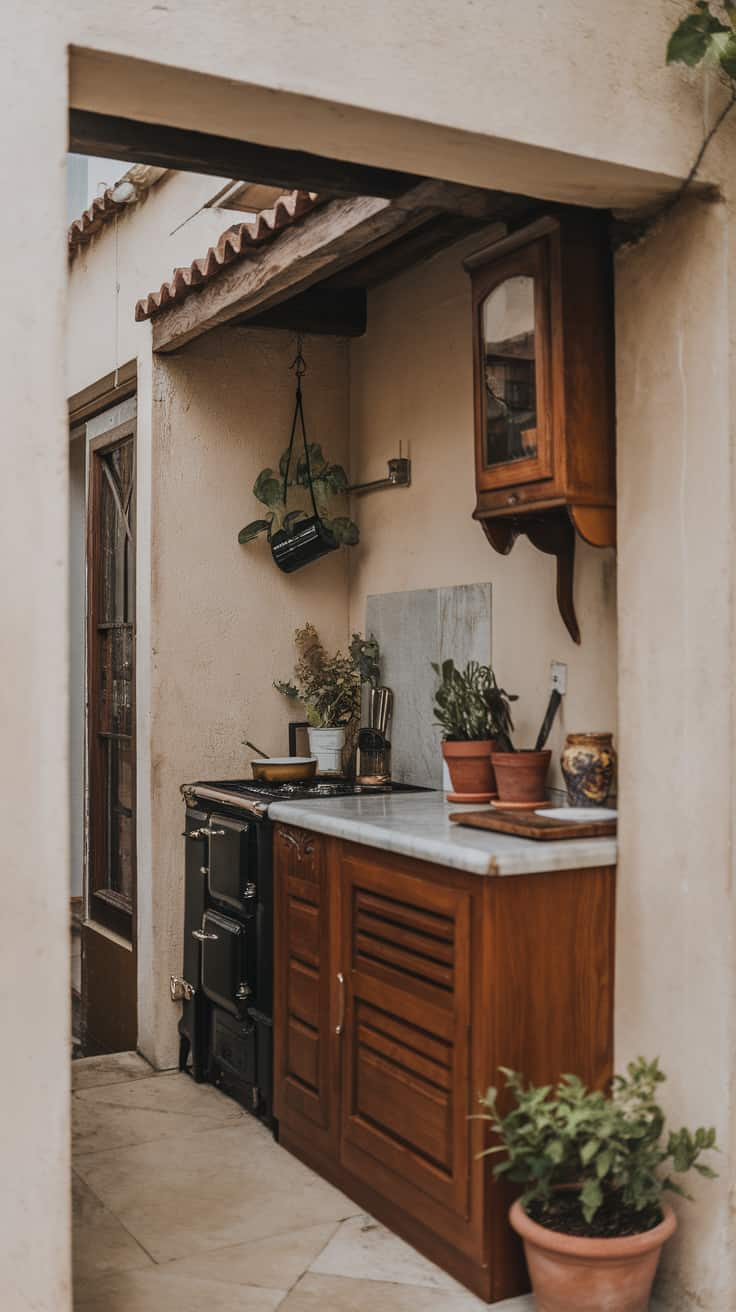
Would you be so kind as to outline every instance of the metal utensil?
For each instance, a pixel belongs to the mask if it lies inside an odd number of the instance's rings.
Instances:
[[[391,689],[384,686],[377,689],[377,703],[376,722],[375,726],[384,738],[388,737],[389,722],[392,714],[393,704],[393,693]]]
[[[267,753],[263,751],[254,744],[248,740],[244,740],[244,744],[259,755],[265,759],[270,759]]]

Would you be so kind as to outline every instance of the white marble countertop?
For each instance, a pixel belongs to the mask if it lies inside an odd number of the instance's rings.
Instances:
[[[578,868],[600,867],[615,864],[617,859],[617,840],[609,838],[541,842],[465,828],[449,821],[450,812],[478,810],[478,806],[461,807],[447,802],[441,792],[368,795],[327,799],[275,802],[268,809],[269,818],[394,853],[421,859],[474,874],[500,876]]]

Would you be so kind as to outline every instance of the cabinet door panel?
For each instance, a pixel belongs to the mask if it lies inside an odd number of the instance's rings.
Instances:
[[[342,960],[346,974],[347,996],[343,1065],[342,1156],[348,1157],[353,1147],[397,1174],[397,1194],[405,1184],[419,1190],[459,1216],[468,1215],[469,1122],[470,897],[467,892],[380,868],[365,858],[346,854],[343,863]]]
[[[333,1063],[330,1028],[331,990],[330,905],[324,841],[314,835],[288,827],[279,827],[275,833],[274,856],[276,904],[276,927],[275,1068],[277,1117],[285,1124],[325,1147],[335,1135]]]

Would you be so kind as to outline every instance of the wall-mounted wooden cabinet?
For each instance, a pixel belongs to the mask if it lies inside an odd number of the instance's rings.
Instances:
[[[541,1084],[570,1069],[598,1088],[611,1076],[614,868],[501,878],[480,878],[279,824],[275,833],[275,1102],[281,1143],[358,1201],[366,1209],[485,1298],[504,1299],[528,1287],[521,1252],[507,1222],[508,1190],[492,1179],[489,1159],[479,1155],[488,1143],[486,1123],[473,1117],[480,1093],[497,1080],[499,1064],[514,1067]]]
[[[507,553],[520,533],[526,533],[537,546],[558,556],[558,593],[564,618],[574,638],[580,640],[571,599],[575,531],[595,546],[615,545],[615,469],[612,282],[606,215],[576,211],[542,219],[474,253],[464,262],[472,281],[477,506],[474,513],[495,549]]]

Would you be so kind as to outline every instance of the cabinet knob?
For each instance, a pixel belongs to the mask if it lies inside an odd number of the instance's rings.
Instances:
[[[507,495],[507,503],[510,505],[517,505],[520,499],[518,494],[514,492]]]

